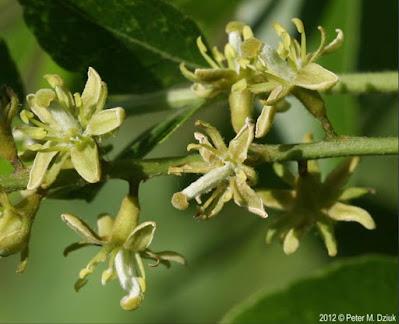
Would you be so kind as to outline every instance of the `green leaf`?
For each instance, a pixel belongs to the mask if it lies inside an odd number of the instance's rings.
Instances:
[[[163,142],[176,130],[182,125],[202,106],[203,102],[198,102],[196,105],[190,108],[183,109],[177,113],[173,115],[164,121],[148,129],[142,133],[129,144],[126,149],[121,152],[118,156],[118,158],[138,158],[143,157],[153,149],[157,145]]]
[[[320,321],[320,314],[356,314],[360,315],[373,314],[376,322],[376,314],[395,314],[397,310],[397,287],[398,283],[397,272],[398,261],[392,257],[376,256],[367,256],[333,263],[321,273],[310,278],[300,281],[283,291],[269,295],[259,295],[232,309],[223,319],[221,323],[290,323],[294,322],[299,324],[306,323],[316,323]]]
[[[203,60],[198,51],[195,41],[201,33],[195,23],[170,4],[160,0],[125,0],[111,1],[89,0],[84,1],[76,0],[61,0],[57,1],[37,0],[19,0],[23,7],[25,20],[34,33],[42,47],[46,50],[59,65],[71,71],[80,72],[83,76],[89,65],[94,67],[108,84],[111,93],[123,93],[139,91],[151,91],[172,85],[183,80],[178,67],[179,63],[184,62],[191,66],[203,64]]]
[[[6,85],[12,88],[18,96],[20,100],[24,97],[24,90],[22,81],[16,66],[10,55],[9,51],[6,44],[4,40],[0,39],[0,86]]]
[[[243,0],[227,0],[209,1],[187,0],[168,0],[172,3],[186,13],[193,17],[200,25],[202,29],[209,37],[216,41],[221,34],[214,31],[224,29],[226,21],[229,21],[241,3],[246,2]]]

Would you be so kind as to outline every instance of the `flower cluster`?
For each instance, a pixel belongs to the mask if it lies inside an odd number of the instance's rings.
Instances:
[[[172,200],[172,204],[179,209],[184,209],[188,207],[188,201],[195,198],[200,205],[196,216],[202,219],[214,217],[223,207],[225,203],[232,199],[237,205],[245,207],[251,212],[264,218],[268,216],[264,208],[261,200],[250,186],[256,184],[256,173],[254,169],[244,163],[248,158],[248,149],[254,138],[254,126],[247,118],[246,122],[235,138],[231,140],[228,147],[224,143],[223,139],[217,129],[206,123],[197,120],[197,126],[201,127],[208,136],[198,132],[194,134],[199,144],[191,144],[186,148],[189,150],[198,150],[203,161],[197,161],[180,166],[174,166],[169,169],[169,173],[174,174],[181,175],[181,173],[198,173],[205,174],[182,191],[174,194]],[[213,191],[205,203],[201,204],[201,195],[206,194],[211,191]]]
[[[369,192],[368,188],[351,187],[346,189],[342,188],[357,166],[359,158],[355,157],[348,159],[336,168],[322,181],[317,161],[307,161],[304,168],[298,176],[294,176],[283,164],[274,164],[274,170],[278,176],[293,188],[288,190],[280,189],[262,190],[256,191],[266,206],[284,212],[272,219],[266,235],[266,242],[270,243],[274,238],[280,239],[283,243],[284,252],[289,255],[297,250],[301,237],[315,226],[323,239],[329,255],[334,256],[338,253],[334,233],[334,224],[338,221],[352,221],[357,222],[370,230],[375,228],[375,224],[368,212],[361,208],[346,204],[351,199],[357,198]]]
[[[343,32],[337,29],[337,37],[331,42],[326,45],[326,37],[324,29],[320,26],[321,40],[320,44],[315,52],[307,52],[306,36],[302,21],[295,17],[292,21],[301,37],[300,43],[295,39],[279,24],[274,24],[274,28],[281,39],[276,48],[255,38],[250,27],[240,22],[230,22],[226,28],[229,40],[225,47],[224,56],[215,46],[211,51],[211,55],[203,42],[198,38],[198,46],[201,53],[212,68],[200,68],[191,73],[182,63],[181,70],[185,77],[194,82],[192,89],[198,96],[210,98],[222,92],[229,92],[229,103],[233,128],[238,132],[244,124],[246,118],[251,116],[253,112],[253,102],[256,95],[264,107],[256,123],[255,137],[263,137],[269,131],[275,115],[279,111],[285,106],[282,101],[289,93],[295,95],[313,115],[321,121],[327,135],[335,134],[327,118],[324,103],[318,92],[331,88],[338,80],[338,76],[314,62],[321,56],[332,52],[339,48],[343,41]]]
[[[64,85],[63,80],[57,75],[46,75],[45,78],[53,89],[41,89],[35,93],[27,96],[29,110],[23,110],[20,115],[22,120],[27,125],[19,129],[28,137],[37,142],[29,146],[29,150],[37,151],[30,173],[30,177],[27,189],[32,190],[41,187],[48,187],[55,179],[62,168],[72,166],[86,182],[93,183],[98,182],[101,177],[101,169],[98,148],[98,141],[100,137],[111,132],[120,127],[125,117],[125,112],[121,107],[103,110],[107,96],[107,87],[98,74],[93,68],[89,68],[88,79],[82,94],[77,93],[73,95]]]
[[[321,41],[315,52],[308,52],[304,25],[300,19],[294,17],[293,22],[300,37],[299,41],[293,37],[279,24],[273,24],[280,41],[275,47],[256,38],[250,27],[240,22],[230,22],[226,27],[228,41],[222,54],[215,46],[211,51],[200,38],[196,39],[198,48],[210,67],[191,71],[182,63],[180,68],[185,77],[193,82],[192,90],[201,98],[211,98],[227,92],[235,137],[227,143],[216,128],[202,121],[195,123],[202,131],[193,133],[197,143],[187,145],[187,151],[199,151],[188,163],[168,167],[168,174],[180,175],[187,173],[200,174],[199,178],[171,198],[172,206],[182,210],[188,208],[191,200],[197,201],[196,218],[207,219],[215,217],[229,200],[264,219],[268,217],[265,207],[283,212],[271,219],[266,236],[268,244],[276,237],[283,242],[284,253],[290,254],[298,250],[300,239],[315,226],[323,239],[330,257],[338,254],[333,228],[337,221],[356,221],[371,231],[376,225],[368,212],[346,202],[369,192],[366,188],[343,188],[359,161],[357,157],[346,160],[322,180],[317,161],[298,161],[299,171],[296,177],[284,164],[274,163],[273,167],[277,175],[291,187],[290,189],[257,189],[257,173],[254,167],[260,155],[253,143],[254,139],[265,136],[271,129],[276,113],[287,109],[286,97],[291,94],[298,98],[309,112],[321,122],[327,136],[336,136],[327,116],[325,106],[319,91],[324,91],[334,86],[338,80],[338,76],[315,62],[322,56],[335,51],[343,43],[343,32],[337,29],[337,37],[327,44],[324,28],[320,27]],[[107,96],[107,86],[93,68],[89,68],[87,82],[82,93],[71,94],[59,75],[45,75],[50,87],[27,96],[27,109],[22,110],[20,117],[24,124],[16,130],[25,137],[27,151],[35,153],[26,190],[21,192],[19,202],[15,204],[0,186],[0,257],[21,252],[21,262],[17,271],[23,271],[27,263],[29,239],[34,218],[42,200],[62,169],[74,169],[87,183],[96,183],[102,180],[100,146],[103,137],[116,131],[124,121],[125,113],[123,108],[104,109]],[[140,181],[148,175],[145,171],[136,178],[136,170],[125,168],[122,178],[130,183],[129,194],[124,197],[115,218],[108,214],[99,214],[96,232],[80,218],[68,213],[61,214],[62,219],[81,239],[65,248],[64,255],[87,246],[99,247],[99,251],[79,273],[75,286],[76,291],[86,284],[89,276],[101,262],[108,262],[108,267],[102,274],[101,281],[103,285],[117,277],[126,294],[119,303],[124,310],[136,310],[143,301],[146,288],[146,274],[143,259],[154,261],[149,266],[155,267],[162,264],[169,268],[172,262],[186,264],[184,257],[173,251],[154,252],[150,248],[157,225],[151,221],[139,223],[140,209],[137,194]],[[11,128],[12,120],[17,113],[19,104],[16,95],[7,89],[7,97],[0,97],[0,157],[10,161],[15,167],[15,175],[26,171],[21,154],[17,150]],[[255,124],[252,120],[256,100],[263,106]],[[112,166],[108,175],[118,177],[113,172],[117,167]],[[271,150],[279,150],[285,147],[276,145]],[[306,142],[312,141],[311,136],[306,136]],[[272,154],[264,159],[274,160]]]
[[[80,271],[78,280],[75,285],[75,289],[78,290],[87,283],[87,276],[91,274],[99,263],[104,262],[108,259],[108,269],[103,272],[101,281],[103,285],[113,278],[118,277],[121,287],[128,293],[120,301],[121,307],[126,310],[133,310],[139,307],[144,297],[144,293],[146,289],[145,271],[142,258],[150,259],[156,262],[150,266],[156,266],[161,263],[168,267],[170,266],[170,262],[176,262],[181,264],[185,264],[185,260],[179,253],[168,251],[154,252],[148,248],[152,241],[156,227],[155,222],[145,222],[138,225],[139,212],[140,212],[137,198],[132,196],[126,196],[123,200],[117,217],[114,220],[110,215],[106,214],[100,215],[97,222],[98,232],[93,231],[84,221],[70,214],[63,214],[62,219],[71,229],[81,236],[82,240],[72,244],[65,249],[64,255],[68,255],[71,252],[87,246],[100,246],[101,249],[85,268]]]

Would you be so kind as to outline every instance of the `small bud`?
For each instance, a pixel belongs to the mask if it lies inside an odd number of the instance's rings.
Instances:
[[[115,242],[125,242],[131,233],[137,226],[139,218],[140,209],[139,204],[137,197],[129,195],[123,198],[123,199],[112,229],[111,240]]]
[[[26,262],[28,257],[28,247],[31,229],[36,213],[40,203],[41,197],[36,194],[29,195],[19,202],[16,206],[12,206],[5,193],[0,193],[0,203],[2,207],[0,207],[0,256],[8,256],[20,252],[22,257],[18,272],[22,272],[26,266]]]
[[[1,218],[0,219],[0,256],[8,256],[22,251],[28,243],[31,221],[27,218],[22,217],[15,210],[11,209],[5,209]]]
[[[238,133],[245,123],[246,119],[252,117],[253,104],[253,100],[254,96],[249,89],[244,89],[240,90],[232,90],[229,96],[229,103],[231,114],[231,119],[232,125],[236,133]]]

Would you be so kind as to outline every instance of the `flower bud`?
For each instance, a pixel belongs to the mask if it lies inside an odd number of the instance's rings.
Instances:
[[[8,256],[19,252],[23,250],[27,245],[29,240],[29,236],[32,222],[30,218],[23,217],[13,208],[6,208],[3,212],[0,221],[0,256]]]
[[[33,221],[41,201],[41,196],[37,194],[34,194],[27,196],[20,202],[16,206],[12,206],[6,194],[0,191],[0,256],[8,256],[20,252],[22,258],[19,266],[17,272],[22,272],[26,265],[28,254],[27,250]]]
[[[253,103],[253,99],[254,95],[251,93],[249,89],[245,88],[246,89],[236,89],[238,90],[233,89],[229,96],[229,103],[231,114],[231,119],[233,127],[237,134],[245,124],[246,119],[251,117],[252,113]]]
[[[117,241],[124,242],[129,236],[133,229],[137,227],[140,209],[139,204],[137,197],[132,196],[128,194],[122,201],[120,209],[114,223],[112,230],[112,236],[111,240],[115,242]]]

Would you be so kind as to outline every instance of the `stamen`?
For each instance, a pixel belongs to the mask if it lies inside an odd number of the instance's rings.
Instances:
[[[197,41],[197,45],[200,51],[200,52],[204,58],[208,63],[209,64],[214,68],[218,69],[219,67],[215,61],[207,54],[208,49],[207,48],[203,42],[200,36],[199,38],[198,36]]]

